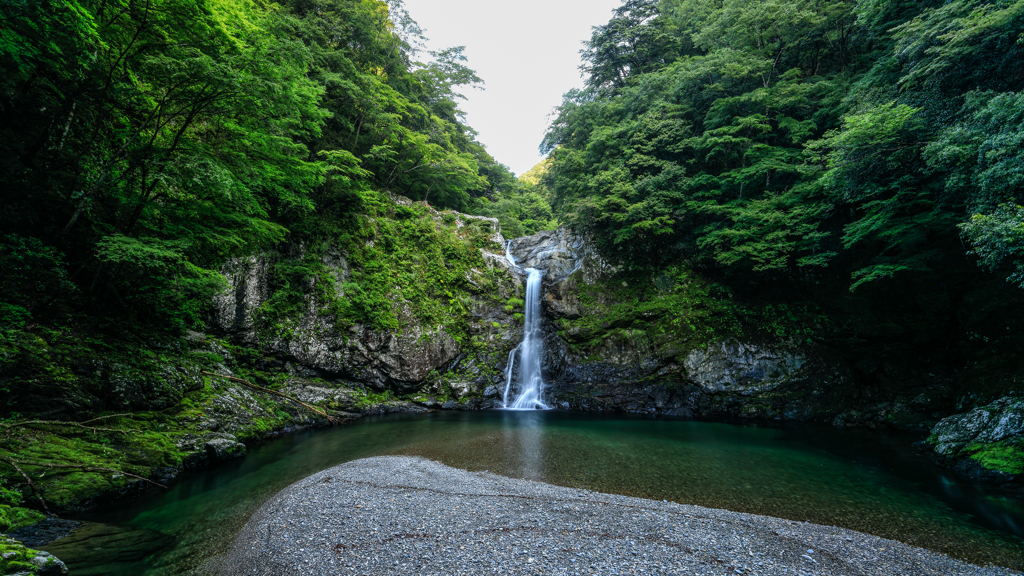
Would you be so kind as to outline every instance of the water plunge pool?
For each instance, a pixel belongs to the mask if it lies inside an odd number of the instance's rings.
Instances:
[[[153,494],[93,518],[92,537],[43,547],[66,562],[74,575],[206,574],[257,506],[282,488],[314,472],[360,457],[389,454],[419,455],[467,470],[482,470],[566,486],[759,514],[851,528],[939,551],[973,562],[1024,568],[1024,505],[1019,498],[992,494],[961,481],[909,448],[910,437],[811,425],[771,426],[549,411],[479,411],[367,417],[352,425],[291,435],[250,448],[247,458],[191,475],[165,492]]]

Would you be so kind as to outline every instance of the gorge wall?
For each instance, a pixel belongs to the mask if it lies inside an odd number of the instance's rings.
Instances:
[[[486,272],[491,280],[487,290],[475,289],[470,279],[465,321],[470,338],[459,343],[446,326],[421,323],[407,301],[392,302],[402,328],[388,331],[361,324],[337,327],[313,290],[286,329],[262,334],[253,320],[271,295],[267,280],[271,256],[263,255],[232,263],[225,271],[232,289],[216,300],[215,325],[233,340],[295,363],[309,373],[338,383],[351,382],[406,396],[421,406],[472,409],[496,407],[508,354],[522,338],[522,268],[544,270],[545,355],[543,363],[548,399],[559,407],[582,410],[711,417],[744,417],[822,421],[840,425],[924,427],[949,413],[950,397],[942,379],[905,380],[896,388],[884,379],[864,379],[848,358],[813,343],[767,336],[730,317],[734,305],[726,295],[713,293],[708,282],[685,268],[646,279],[649,286],[629,286],[636,278],[602,259],[585,239],[564,228],[510,240],[507,248],[521,268],[518,273],[502,253],[505,241],[495,220],[458,215],[458,227],[477,219],[493,229],[490,245],[480,249],[479,268],[470,268],[468,275]],[[322,256],[335,296],[342,299],[352,268],[345,255],[332,246]],[[889,379],[904,377],[896,369]],[[301,258],[300,248],[290,257]],[[444,215],[432,213],[439,223]]]
[[[383,331],[359,324],[338,331],[312,296],[291,331],[261,338],[251,319],[267,297],[265,256],[234,263],[227,271],[233,290],[217,300],[217,325],[235,339],[292,360],[319,376],[353,380],[409,398],[413,407],[457,409],[498,408],[508,354],[522,338],[523,268],[543,270],[544,356],[541,364],[547,385],[545,402],[563,409],[693,417],[818,421],[839,426],[889,427],[933,432],[923,448],[935,447],[937,456],[969,477],[1011,486],[1021,478],[1020,440],[1016,403],[1007,398],[983,409],[984,416],[947,416],[971,407],[972,398],[957,394],[955,377],[937,368],[878,362],[801,335],[799,326],[772,333],[757,323],[756,306],[745,305],[683,266],[645,277],[603,260],[586,239],[563,227],[508,241],[506,249],[519,267],[511,266],[501,250],[506,244],[495,221],[488,221],[495,231],[489,246],[480,249],[481,261],[493,278],[493,293],[473,290],[467,316],[471,341],[459,343],[443,327],[420,324],[405,302],[393,303],[403,322],[401,331]],[[344,255],[333,249],[324,257],[339,298],[351,269]]]

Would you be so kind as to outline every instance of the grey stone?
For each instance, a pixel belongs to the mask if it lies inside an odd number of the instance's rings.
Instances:
[[[783,351],[777,351],[754,345],[733,340],[728,340],[723,342],[710,344],[706,349],[697,349],[690,352],[684,362],[688,377],[708,392],[733,391],[769,387],[793,378],[807,362],[802,356]]]
[[[460,399],[464,398],[470,394],[475,392],[476,388],[473,382],[450,382],[449,385],[453,393]]]
[[[934,441],[940,454],[951,455],[968,443],[992,443],[1012,439],[1021,439],[1024,435],[1024,399],[1012,397],[1003,397],[986,406],[976,408],[968,412],[947,417],[938,422],[932,429]]]
[[[46,576],[67,574],[68,570],[65,564],[48,552],[38,552],[36,556],[31,559],[30,563],[36,566],[36,574]]]
[[[969,457],[981,448],[991,445],[1004,446],[1024,446],[1024,399],[1015,397],[1003,397],[985,406],[978,407],[968,412],[946,417],[934,425],[927,443],[947,464],[951,464],[958,472],[977,481],[1001,485],[1019,483],[1024,475],[986,468],[979,462]]]
[[[215,438],[206,442],[204,446],[206,453],[211,460],[216,462],[228,460],[239,457],[244,456],[246,452],[246,448],[244,444],[236,441],[223,438]]]

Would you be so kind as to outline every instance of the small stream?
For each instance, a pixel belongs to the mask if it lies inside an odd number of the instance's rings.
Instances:
[[[458,467],[588,489],[754,513],[851,528],[939,551],[973,562],[1024,568],[1024,504],[1020,499],[990,494],[960,480],[909,448],[909,437],[810,425],[743,425],[664,418],[657,419],[532,410],[524,411],[451,412],[366,418],[352,425],[292,435],[251,448],[246,458],[189,476],[166,492],[151,494],[97,517],[73,538],[43,547],[67,562],[74,576],[203,574],[216,573],[218,559],[254,510],[280,489],[316,471],[361,457],[388,454],[419,455]]]

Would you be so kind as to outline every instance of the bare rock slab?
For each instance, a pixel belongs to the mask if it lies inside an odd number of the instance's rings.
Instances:
[[[741,513],[585,491],[452,468],[418,457],[377,457],[350,462],[307,477],[280,492],[253,515],[222,564],[222,575],[347,574],[383,575],[388,574],[528,574],[847,575],[1007,576],[1021,573],[1007,569],[971,565],[931,551],[845,529]]]

